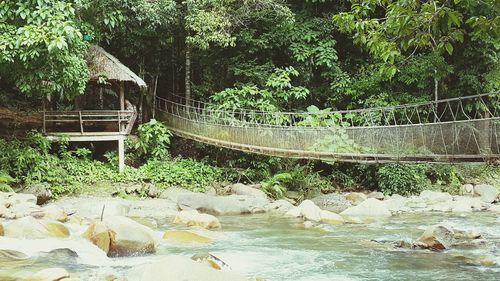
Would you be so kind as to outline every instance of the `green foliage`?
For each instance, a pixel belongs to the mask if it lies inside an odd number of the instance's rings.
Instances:
[[[160,159],[165,159],[168,155],[168,150],[170,143],[170,138],[172,134],[164,124],[155,120],[156,119],[152,119],[147,123],[143,124],[139,126],[138,130],[138,134],[139,138],[135,145],[135,149],[139,150],[142,155],[147,158]]]
[[[293,179],[292,174],[291,174],[287,172],[283,172],[273,175],[271,178],[267,179],[261,183],[262,185],[263,190],[271,197],[277,199],[283,198],[284,197],[287,190],[286,185],[290,183]]]
[[[427,166],[422,164],[389,164],[385,165],[381,165],[377,170],[378,183],[380,190],[385,194],[390,195],[394,194],[407,195],[417,194],[424,190],[428,183],[425,173],[427,170]]]
[[[146,178],[152,182],[165,187],[174,186],[180,186],[199,192],[204,192],[207,187],[212,185],[217,182],[222,182],[224,179],[223,174],[223,170],[209,165],[203,162],[197,161],[190,159],[172,159],[167,161],[161,161],[153,160],[149,161],[141,168]]]
[[[54,0],[37,1],[33,0],[23,1],[8,0],[0,2],[0,76],[5,77],[8,82],[14,84],[20,92],[30,95],[36,94],[46,96],[52,94],[59,94],[66,97],[71,97],[83,92],[88,76],[88,72],[84,57],[88,45],[82,39],[82,34],[78,26],[74,5],[66,1]]]
[[[0,169],[0,192],[11,192],[13,191],[9,184],[14,181],[14,179],[8,175],[5,171],[1,171]]]

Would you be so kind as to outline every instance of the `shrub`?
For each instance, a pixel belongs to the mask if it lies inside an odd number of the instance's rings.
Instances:
[[[172,134],[164,124],[155,120],[156,119],[152,119],[147,123],[143,124],[139,126],[138,131],[139,140],[135,144],[135,148],[139,150],[142,155],[146,158],[161,159],[166,159],[168,156],[168,150],[170,143],[170,138]]]
[[[0,172],[0,192],[11,192],[13,191],[9,184],[10,183],[14,181],[15,180],[6,173],[7,172],[1,171]]]
[[[194,191],[203,192],[205,191],[207,186],[210,186],[217,182],[220,182],[224,180],[224,173],[222,169],[209,165],[203,162],[190,159],[181,159],[179,158],[166,161],[152,160],[148,161],[145,165],[140,168],[144,174],[145,178],[155,183],[165,186],[179,186],[191,189]]]
[[[425,173],[427,169],[427,165],[417,164],[389,164],[380,166],[377,172],[378,184],[381,191],[385,194],[390,195],[394,194],[407,195],[416,194],[423,190],[427,185],[427,178]]]

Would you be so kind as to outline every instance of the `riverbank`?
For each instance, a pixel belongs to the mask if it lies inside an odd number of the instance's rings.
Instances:
[[[272,200],[256,186],[236,184],[226,188],[230,195],[218,196],[212,190],[207,193],[196,193],[178,188],[169,188],[152,198],[118,198],[89,196],[65,197],[38,206],[36,196],[27,194],[0,193],[0,234],[0,261],[3,265],[0,274],[6,280],[165,280],[158,276],[181,274],[191,280],[286,280],[286,272],[294,272],[297,276],[294,280],[413,280],[417,277],[409,268],[414,267],[419,277],[432,276],[431,262],[444,266],[433,270],[457,277],[465,277],[480,274],[483,280],[492,280],[500,271],[499,256],[500,237],[498,233],[500,207],[497,189],[491,186],[464,186],[463,191],[469,195],[453,196],[444,192],[424,191],[419,195],[407,197],[396,195],[387,197],[380,193],[336,193],[324,195],[294,205],[290,200]],[[362,269],[361,264],[370,264],[370,260],[388,275],[381,279],[380,274]],[[405,258],[409,265],[396,261]]]

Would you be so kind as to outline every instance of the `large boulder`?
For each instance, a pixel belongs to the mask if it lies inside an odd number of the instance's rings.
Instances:
[[[56,237],[63,238],[69,236],[69,231],[62,223],[48,221],[38,220],[32,217],[28,216],[16,220],[6,225],[4,231],[6,237],[20,238],[37,239],[52,237]]]
[[[222,196],[215,196],[199,193],[195,193],[191,194],[180,194],[178,197],[178,207],[182,210],[198,210],[198,211],[215,215],[229,215],[244,214],[264,212],[266,207],[269,203],[269,200],[265,198],[253,197],[240,195]]]
[[[54,204],[50,204],[41,208],[41,210],[43,213],[43,219],[52,220],[56,220],[62,222],[63,222],[67,221],[68,217],[67,213],[60,207],[58,205]]]
[[[49,184],[45,183],[36,183],[28,185],[22,190],[23,193],[35,195],[37,199],[36,203],[39,205],[43,205],[44,204],[48,201],[53,198],[53,195]]]
[[[454,235],[454,231],[450,228],[443,225],[439,224],[428,227],[425,231],[417,240],[418,245],[424,248],[428,248],[434,250],[438,250],[438,251],[450,248],[453,243]]]
[[[267,196],[265,192],[259,189],[240,183],[236,183],[236,184],[231,185],[230,189],[233,194],[239,195],[243,195],[247,196],[260,198],[267,199]]]
[[[392,212],[396,213],[400,212],[407,211],[408,207],[406,207],[406,203],[407,199],[401,195],[395,194],[383,201],[386,207]]]
[[[174,219],[173,223],[180,224],[184,224],[188,226],[197,226],[202,227],[207,229],[211,229],[220,228],[221,225],[218,219],[212,215],[200,213],[196,210],[186,210],[178,212]]]
[[[7,199],[7,203],[10,205],[15,205],[19,204],[28,203],[36,204],[37,202],[37,198],[35,195],[22,193],[8,193],[5,199]],[[10,206],[5,206],[8,207]]]
[[[154,253],[156,249],[157,240],[154,232],[149,228],[127,217],[115,216],[113,217],[106,217],[102,222],[100,221],[91,224],[82,236],[86,239],[90,241],[104,251],[109,257],[120,256],[125,256],[141,254]]]
[[[178,256],[167,256],[157,261],[151,263],[137,270],[127,276],[129,280],[144,281],[226,281],[249,281],[246,278],[234,272],[217,270],[208,266],[205,264],[199,263],[186,257]]]
[[[383,200],[385,199],[385,195],[381,192],[375,191],[372,192],[367,195],[367,198],[374,198],[379,200]]]
[[[70,277],[70,275],[65,269],[61,268],[48,268],[38,272],[31,276],[28,280],[45,281],[53,281],[66,280],[68,279],[65,279]]]
[[[297,217],[301,217],[307,220],[314,221],[318,222],[321,221],[321,209],[317,206],[310,200],[305,200],[298,206],[290,210],[285,214],[288,216]]]
[[[359,205],[359,204],[367,199],[367,196],[363,193],[356,192],[352,192],[345,195],[346,200],[347,200],[352,203],[351,204],[355,205]]]
[[[311,199],[319,208],[337,213],[339,213],[343,211],[352,206],[352,203],[350,202],[346,199],[344,194],[338,193],[329,193],[331,194],[322,195]]]
[[[383,202],[374,198],[369,198],[358,205],[349,208],[344,211],[340,214],[344,216],[355,217],[390,217],[391,213]]]
[[[498,189],[490,185],[482,184],[480,185],[476,185],[474,188],[474,193],[480,196],[482,201],[486,203],[490,203],[494,202],[497,198],[499,194],[499,193]]]
[[[440,204],[441,203],[452,201],[453,197],[448,193],[446,192],[442,192],[427,190],[425,190],[421,192],[419,197],[428,205]]]
[[[460,187],[460,193],[463,195],[471,195],[471,197],[474,193],[474,186],[471,184],[465,184]]]
[[[335,213],[325,210],[321,210],[320,214],[321,216],[321,222],[328,224],[336,225],[339,224],[343,224],[345,221],[343,217]]]
[[[277,200],[267,205],[265,209],[266,209],[267,212],[279,214],[285,214],[291,209],[295,207],[287,200],[279,199],[281,200]]]
[[[472,207],[468,200],[461,200],[459,201],[453,201],[451,211],[457,213],[467,213],[472,212]]]
[[[69,197],[58,200],[57,205],[70,214],[77,214],[83,217],[96,219],[101,217],[116,216],[129,216],[130,207],[131,203],[126,200],[119,198],[107,198],[88,196],[79,196],[77,197]],[[137,201],[138,203],[143,201]],[[90,201],[93,204],[89,204]]]
[[[454,201],[460,202],[458,201],[464,201],[469,205],[470,205],[472,209],[479,211],[479,210],[483,210],[486,203],[483,202],[479,197],[461,196],[455,196],[454,199]]]
[[[168,199],[177,204],[179,195],[184,194],[193,194],[195,193],[191,191],[183,188],[173,186],[168,188],[161,193],[160,198],[164,199]]]

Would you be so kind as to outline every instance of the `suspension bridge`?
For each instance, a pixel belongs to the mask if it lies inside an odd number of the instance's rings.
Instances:
[[[385,107],[338,111],[318,110],[307,112],[266,112],[242,109],[222,110],[217,105],[173,95],[167,99],[157,97],[155,101],[157,116],[166,123],[171,131],[178,136],[217,146],[241,151],[281,157],[352,162],[377,162],[381,163],[402,162],[473,163],[496,162],[500,161],[500,93],[495,93],[485,94],[420,103]]]

